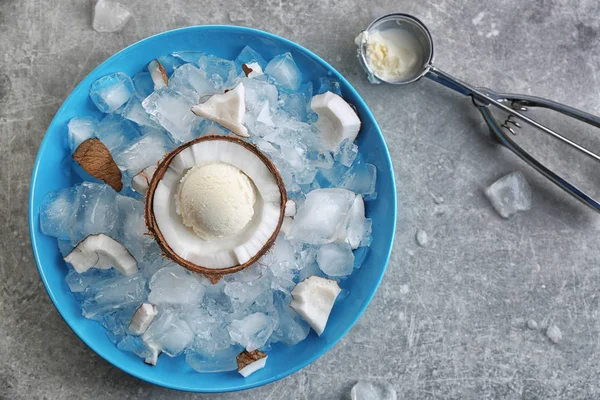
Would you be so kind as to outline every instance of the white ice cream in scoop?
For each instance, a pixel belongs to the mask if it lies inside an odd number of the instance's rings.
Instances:
[[[255,187],[249,177],[240,170],[232,165],[219,162],[192,167],[181,180],[178,188],[176,202],[176,211],[182,218],[184,225],[188,226],[201,238],[208,240],[233,236],[241,231],[251,220],[254,214],[254,205],[256,201]]]

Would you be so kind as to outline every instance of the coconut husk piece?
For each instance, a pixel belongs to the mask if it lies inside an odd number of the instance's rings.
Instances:
[[[266,357],[266,354],[258,350],[254,350],[249,352],[245,350],[239,354],[236,358],[237,365],[238,367],[238,371],[242,370],[242,369],[251,364],[261,359]]]
[[[109,150],[98,138],[90,138],[81,143],[75,151],[72,156],[75,161],[80,164],[83,169],[91,175],[111,186],[115,191],[119,192],[123,189],[122,175]]]

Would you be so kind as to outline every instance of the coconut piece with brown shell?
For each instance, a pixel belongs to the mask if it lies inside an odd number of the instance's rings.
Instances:
[[[115,191],[119,192],[123,189],[122,175],[109,150],[98,138],[90,138],[81,143],[71,157],[88,173],[94,177],[103,181],[112,187]]]
[[[145,207],[145,216],[148,229],[165,255],[178,264],[194,272],[202,273],[213,282],[218,281],[223,275],[239,271],[256,262],[273,244],[281,228],[287,199],[285,187],[279,173],[271,161],[253,145],[235,137],[209,135],[186,143],[169,153],[158,165],[147,192]]]
[[[250,352],[245,350],[236,357],[238,367],[238,371],[242,376],[246,377],[259,370],[265,367],[268,356],[264,353],[259,350],[254,350]]]

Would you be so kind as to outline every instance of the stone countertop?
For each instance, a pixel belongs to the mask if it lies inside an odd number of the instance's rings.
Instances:
[[[285,399],[344,399],[357,379],[393,383],[400,399],[600,398],[599,333],[600,242],[594,238],[600,229],[599,217],[566,195],[492,140],[470,100],[427,80],[405,87],[375,86],[368,84],[357,62],[352,38],[379,14],[401,11],[416,15],[429,26],[436,43],[436,65],[468,82],[502,91],[540,95],[599,114],[598,79],[600,2],[588,0],[357,1],[353,0],[243,1],[188,0],[128,1],[134,17],[120,34],[100,34],[91,29],[92,0],[1,0],[0,5],[0,169],[0,218],[5,231],[0,237],[0,399],[144,398]],[[361,320],[336,347],[304,370],[275,383],[240,394],[206,396],[175,392],[142,382],[113,367],[87,348],[70,330],[49,301],[36,269],[29,243],[26,212],[30,175],[37,149],[54,114],[75,85],[103,60],[126,46],[155,33],[195,24],[240,24],[262,29],[293,40],[319,54],[349,79],[370,106],[380,124],[392,155],[398,184],[398,231],[389,268],[378,292]],[[521,170],[532,186],[534,209],[504,221],[493,211],[482,190],[507,172]],[[572,176],[598,189],[598,174],[576,154],[558,148],[543,137],[532,146],[558,168],[573,171]],[[552,323],[561,330],[563,339],[555,345],[543,332]],[[421,249],[414,240],[418,228],[428,232],[429,246]],[[591,133],[580,140],[599,151],[599,138]],[[527,329],[528,320],[536,320],[538,329]]]

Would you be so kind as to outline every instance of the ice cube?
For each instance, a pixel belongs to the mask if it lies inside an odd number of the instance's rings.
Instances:
[[[276,86],[266,81],[257,79],[244,79],[243,82],[245,90],[245,95],[246,105],[248,109],[248,113],[257,117],[262,110],[265,104],[268,103],[270,107],[276,107],[278,103],[278,92]]]
[[[156,261],[160,265],[162,265],[158,247],[152,237],[148,236],[144,218],[144,203],[138,200],[125,196],[117,195],[116,200],[117,215],[116,234],[119,240],[138,261],[138,266],[141,262],[145,266],[152,264]]]
[[[197,306],[193,308],[188,308],[182,317],[195,335],[195,341],[194,348],[197,352],[200,348],[203,353],[215,353],[232,345],[223,317],[225,315],[214,313],[214,309],[210,308],[215,315],[211,315],[207,309]],[[207,307],[209,305],[202,305]]]
[[[354,266],[354,256],[351,247],[346,243],[330,243],[322,246],[317,253],[317,262],[321,270],[331,277],[344,277],[349,275],[352,273]]]
[[[267,63],[265,59],[257,52],[249,46],[245,46],[235,60],[235,65],[236,63],[238,73],[242,73],[241,64],[248,64],[254,62],[258,63],[263,70],[265,69]]]
[[[521,172],[517,171],[509,174],[501,178],[485,190],[485,193],[494,208],[502,218],[508,218],[520,211],[528,211],[531,207],[531,190],[524,176]]]
[[[233,87],[235,84],[237,73],[236,67],[233,61],[224,59],[211,55],[202,55],[198,61],[198,66],[205,76],[215,86],[215,90],[221,92],[226,89]]]
[[[179,318],[176,311],[169,309],[165,309],[161,314],[159,318],[154,320],[141,338],[146,343],[162,350],[165,354],[174,357],[180,354],[193,343],[194,335],[186,322]]]
[[[160,126],[150,118],[150,116],[143,107],[141,101],[137,96],[133,96],[121,111],[121,115],[126,119],[136,123],[141,126],[146,126],[156,128],[160,128]]]
[[[375,190],[377,171],[375,166],[357,158],[357,160],[341,179],[340,186],[358,194],[367,195],[373,194]]]
[[[274,82],[282,87],[295,92],[300,86],[302,79],[301,74],[291,54],[288,52],[274,57],[267,65],[264,72],[269,75]]]
[[[141,275],[134,275],[132,276],[119,276],[106,280],[102,280],[91,285],[84,291],[84,299],[81,306],[83,315],[89,319],[97,319],[108,312],[133,305],[138,305],[146,299],[146,281]]]
[[[185,64],[178,68],[177,68],[169,80],[169,88],[181,94],[194,104],[198,103],[200,98],[207,95],[211,95],[220,92],[221,88],[217,88],[205,73],[192,64]]]
[[[113,268],[104,270],[93,268],[83,273],[77,273],[74,269],[70,269],[65,278],[65,280],[72,293],[81,293],[88,287],[100,281],[109,279],[117,276],[118,272]]]
[[[55,237],[61,240],[70,240],[72,235],[72,225],[76,210],[78,199],[78,186],[61,189],[57,191],[47,193],[42,200],[40,207],[40,227],[42,232],[47,235]]]
[[[131,352],[142,358],[151,357],[153,352],[139,336],[127,335],[116,345],[119,350]]]
[[[172,54],[168,54],[170,55],[161,56],[156,59],[161,63],[167,75],[171,76],[175,70],[185,63],[181,58],[176,56]]]
[[[95,136],[102,141],[104,145],[108,148],[111,153],[120,148],[126,146],[142,134],[136,125],[136,124],[128,120],[117,114],[110,114],[103,118],[96,127]]]
[[[421,247],[427,247],[429,244],[429,239],[426,231],[422,229],[417,229],[417,231],[415,237],[417,244]]]
[[[324,244],[334,242],[343,229],[348,212],[355,198],[355,194],[347,190],[341,189],[316,189],[307,194],[305,202],[299,207],[290,231],[286,238],[289,239],[299,240],[306,243],[315,244]]]
[[[185,359],[187,364],[196,371],[202,373],[213,373],[237,370],[236,356],[243,350],[237,346],[233,346],[220,350],[215,353],[211,353],[205,352],[200,349],[193,351],[187,352]]]
[[[136,96],[141,100],[142,100],[151,94],[154,90],[154,85],[153,81],[149,72],[145,71],[136,74],[132,79]]]
[[[270,281],[267,274],[259,266],[255,266],[226,277],[225,282],[224,292],[231,300],[235,308],[245,308],[252,304],[262,293],[270,289]]]
[[[196,122],[194,123],[191,134],[194,137],[200,137],[206,135],[219,135],[226,136],[232,132],[230,131],[219,124],[213,121],[208,120],[203,118],[198,118]]]
[[[288,295],[278,294],[275,299],[275,305],[279,322],[277,329],[273,332],[272,339],[275,341],[281,342],[288,346],[294,345],[305,339],[309,335],[310,327],[289,305],[292,298]]]
[[[310,106],[310,102],[312,98],[312,83],[309,82],[301,86],[297,92],[289,93],[284,91],[280,92],[278,105],[290,117],[295,118],[300,121],[307,121],[309,112],[311,111]]]
[[[146,167],[152,165],[156,165],[159,160],[167,153],[175,147],[175,145],[166,133],[157,130],[139,137],[133,141],[125,148],[121,148],[113,153],[113,159],[122,171],[128,171],[127,177],[130,178]]]
[[[148,298],[149,302],[156,304],[165,304],[192,305],[201,302],[205,289],[196,276],[179,266],[173,265],[157,271],[150,281],[150,294]]]
[[[86,182],[83,181],[77,194],[79,201],[76,217],[72,224],[73,240],[78,242],[91,234],[103,233],[110,236],[113,234],[117,219],[117,214],[115,205],[116,193],[109,185]]]
[[[84,141],[95,136],[95,128],[99,121],[93,117],[75,117],[70,120],[68,124],[68,139],[69,147],[72,153],[76,150],[79,145]]]
[[[335,161],[338,162],[347,167],[351,167],[358,154],[358,146],[350,139],[345,139],[340,145],[335,155]]]
[[[131,17],[131,13],[128,8],[115,1],[105,0],[98,0],[94,8],[93,21],[92,25],[94,30],[98,32],[116,32],[121,30],[127,23]]]
[[[131,78],[122,72],[117,72],[105,76],[92,83],[90,90],[90,97],[100,111],[106,113],[113,113],[123,106],[127,102],[134,92],[134,87]]]
[[[169,88],[161,88],[153,93],[145,99],[142,103],[147,112],[153,116],[153,119],[167,130],[175,141],[184,142],[191,140],[193,137],[191,133],[193,124],[197,117],[190,111],[191,107],[194,103],[184,96],[176,92]]]
[[[246,350],[251,351],[262,347],[272,334],[274,327],[274,321],[268,316],[260,312],[256,312],[240,320],[236,320],[232,321],[229,327],[229,334],[232,340],[245,348]]]
[[[134,304],[131,304],[108,312],[100,316],[93,318],[98,321],[106,330],[107,335],[113,343],[117,344],[125,338],[128,334],[127,327],[138,305]]]
[[[276,240],[274,245],[268,253],[259,260],[259,263],[266,266],[272,275],[271,288],[274,290],[278,290],[284,292],[289,292],[295,284],[293,280],[297,267],[295,263],[295,253],[291,244],[280,235]]]
[[[319,79],[320,84],[318,89],[317,94],[322,94],[328,91],[329,91],[338,95],[343,98],[341,91],[340,84],[340,82],[333,79],[331,78],[323,77]]]
[[[170,55],[172,57],[179,60],[182,64],[191,63],[197,66],[200,58],[201,57],[205,55],[205,53],[197,51],[182,51],[180,52],[175,52]]]
[[[388,384],[373,383],[365,381],[358,381],[351,390],[350,395],[351,400],[396,400],[397,396],[396,392],[392,385]]]

